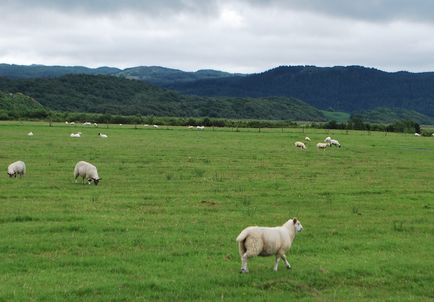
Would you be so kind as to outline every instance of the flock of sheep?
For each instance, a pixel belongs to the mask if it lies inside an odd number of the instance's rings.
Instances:
[[[288,220],[283,226],[273,227],[265,227],[251,226],[246,228],[240,233],[236,239],[238,246],[241,259],[241,273],[248,273],[247,263],[248,258],[256,256],[275,256],[274,271],[277,271],[279,262],[282,258],[288,270],[291,266],[286,257],[285,254],[290,248],[297,232],[301,232],[303,228],[300,221],[296,218]],[[98,174],[97,169],[93,164],[85,161],[78,161],[75,166],[73,173],[76,183],[78,177],[82,177],[82,184],[86,178],[89,185],[93,183],[97,186],[101,179]],[[8,167],[7,172],[10,177],[24,176],[26,172],[26,164],[22,161],[18,161],[11,163]],[[338,141],[327,137],[324,143],[318,143],[317,148],[324,148],[328,146],[340,146]],[[295,146],[304,150],[306,149],[305,143],[300,142],[296,142]],[[81,137],[81,132],[71,133],[70,137]],[[107,134],[97,133],[100,137],[107,138]],[[27,136],[34,136],[33,132],[29,132]],[[199,130],[203,130],[204,127],[198,127]],[[309,136],[304,139],[310,141]],[[82,125],[91,125],[89,122]]]
[[[326,137],[324,140],[324,142],[320,142],[316,144],[317,149],[321,149],[324,150],[328,147],[333,147],[331,146],[339,147],[340,149],[341,145],[338,140],[334,139],[333,139],[330,137]],[[294,146],[303,150],[307,150],[306,144],[302,142],[298,141],[294,143]],[[312,141],[311,140],[309,137],[305,137],[305,141],[308,142]]]

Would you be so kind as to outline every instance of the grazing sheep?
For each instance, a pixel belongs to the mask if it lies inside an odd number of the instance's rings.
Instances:
[[[291,266],[287,260],[285,254],[290,248],[297,232],[301,232],[303,228],[300,222],[296,217],[287,221],[286,223],[279,227],[262,227],[254,226],[245,228],[238,236],[236,239],[239,247],[239,253],[241,257],[242,266],[241,267],[241,273],[248,273],[247,263],[248,257],[259,256],[270,256],[275,255],[274,271],[277,271],[279,262],[281,258],[283,259],[287,268],[290,270]]]
[[[20,175],[20,177],[24,176],[26,169],[25,163],[22,161],[17,161],[13,163],[12,163],[8,166],[7,175],[8,173],[9,177],[15,177],[18,175],[16,174]]]
[[[324,140],[325,143],[330,143],[331,139],[332,141],[331,137],[326,137]]]
[[[79,133],[72,133],[71,132],[70,137],[75,138],[80,138],[81,136],[81,132],[77,132]]]
[[[65,124],[68,125],[69,124],[68,121],[65,121]]]
[[[332,139],[330,141],[330,146],[335,146],[340,148],[341,146],[338,140]]]
[[[98,133],[98,135],[102,138],[108,138],[108,135],[102,133]]]
[[[93,126],[98,127],[98,124],[97,123],[93,123]]]
[[[90,122],[85,122],[81,125],[86,126],[92,125],[92,123]]]
[[[148,124],[144,124],[144,127],[148,127],[149,125]]]
[[[316,147],[319,149],[321,149],[325,150],[329,145],[329,143],[323,143],[319,142],[321,143],[317,143]]]
[[[89,184],[93,181],[95,185],[99,185],[98,184],[101,179],[98,175],[97,168],[93,165],[85,161],[80,161],[75,165],[74,172],[75,182],[77,182],[77,180],[78,176],[82,177],[82,181],[84,184],[84,179],[86,178]]]
[[[155,128],[159,128],[159,126],[155,124],[152,126]]]
[[[71,122],[68,124],[72,125],[75,125],[75,122]]]
[[[205,126],[196,126],[196,129],[199,130],[204,130],[205,128]]]
[[[191,125],[190,126],[189,124],[188,129],[193,129],[195,127]]]
[[[305,141],[310,141],[312,140],[308,137],[305,137]]]
[[[34,132],[30,132],[26,135],[31,136],[35,135],[32,133]]]
[[[418,133],[415,133],[414,135],[419,137],[420,136],[422,135]]]
[[[306,150],[306,147],[304,143],[298,141],[294,143],[295,147],[299,148],[303,150]]]

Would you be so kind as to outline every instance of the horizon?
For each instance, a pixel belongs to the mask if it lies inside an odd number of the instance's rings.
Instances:
[[[434,27],[434,2],[427,0],[404,1],[382,0],[367,0],[363,2],[335,0],[326,1],[312,0],[271,0],[267,1],[247,0],[214,0],[210,1],[186,0],[145,1],[129,0],[122,1],[110,0],[91,0],[85,1],[47,0],[39,1],[17,0],[0,2],[0,9],[3,13],[0,22],[0,61],[8,64],[27,65],[34,64],[50,66],[87,66],[91,68],[102,66],[116,66],[123,69],[132,66],[169,66],[174,69],[189,71],[204,69],[222,70],[232,73],[257,73],[279,65],[312,65],[320,67],[360,65],[389,72],[405,71],[412,72],[426,72],[434,70],[432,55],[434,51],[434,42],[431,38]]]

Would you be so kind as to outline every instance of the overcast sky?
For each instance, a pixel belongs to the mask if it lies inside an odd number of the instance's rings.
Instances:
[[[363,65],[389,71],[405,70],[412,71],[434,71],[434,1],[430,0],[199,0],[157,0],[153,1],[125,0],[0,0],[0,63],[57,65],[110,66],[122,68],[143,65],[155,65],[191,71],[208,68],[241,73],[260,72],[281,65],[311,65],[324,66],[347,65]]]

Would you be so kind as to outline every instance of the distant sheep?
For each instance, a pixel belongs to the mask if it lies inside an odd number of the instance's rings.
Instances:
[[[81,125],[86,126],[92,125],[92,123],[90,122],[85,122]]]
[[[155,128],[159,128],[159,126],[155,124],[152,126]]]
[[[338,140],[332,139],[330,141],[330,146],[335,146],[340,148],[341,146]]]
[[[189,124],[188,129],[193,129],[195,127],[191,125],[190,126]]]
[[[305,137],[305,141],[310,141],[312,140],[308,137]]]
[[[330,143],[331,139],[331,137],[326,137],[324,140],[325,143]]]
[[[286,257],[285,254],[290,248],[297,232],[301,232],[303,229],[301,222],[294,218],[287,221],[286,223],[279,227],[263,227],[253,226],[245,228],[238,236],[235,240],[238,242],[239,252],[242,264],[241,269],[241,273],[247,273],[248,269],[247,264],[248,258],[256,256],[270,256],[275,255],[274,271],[277,271],[279,262],[281,258],[283,259],[287,268],[290,270],[291,266]]]
[[[297,142],[294,143],[294,146],[303,150],[306,150],[306,147],[304,143],[302,142],[297,141]]]
[[[10,177],[15,177],[18,175],[16,174],[20,175],[20,177],[24,176],[24,175],[26,171],[26,166],[24,162],[22,161],[17,161],[12,163],[8,166],[7,173],[9,176]]]
[[[71,132],[70,137],[75,138],[80,138],[81,136],[81,132],[77,132],[79,133],[72,133]]]
[[[34,132],[30,132],[26,135],[31,136],[35,135],[32,133]]]
[[[413,134],[418,137],[420,137],[422,135],[418,133]]]
[[[199,130],[204,130],[205,128],[205,126],[196,126],[196,129]]]
[[[76,183],[79,176],[82,177],[82,181],[84,184],[84,179],[86,178],[89,185],[92,181],[95,185],[99,185],[98,184],[101,179],[98,175],[97,168],[93,165],[85,161],[79,161],[75,166],[74,171],[74,175],[75,181]]]
[[[319,142],[321,143],[317,143],[316,147],[319,149],[321,149],[325,150],[329,145],[329,143],[323,143]]]
[[[108,138],[108,135],[102,133],[98,133],[98,135],[102,138]]]
[[[72,125],[75,125],[75,122],[71,122],[68,124]]]

